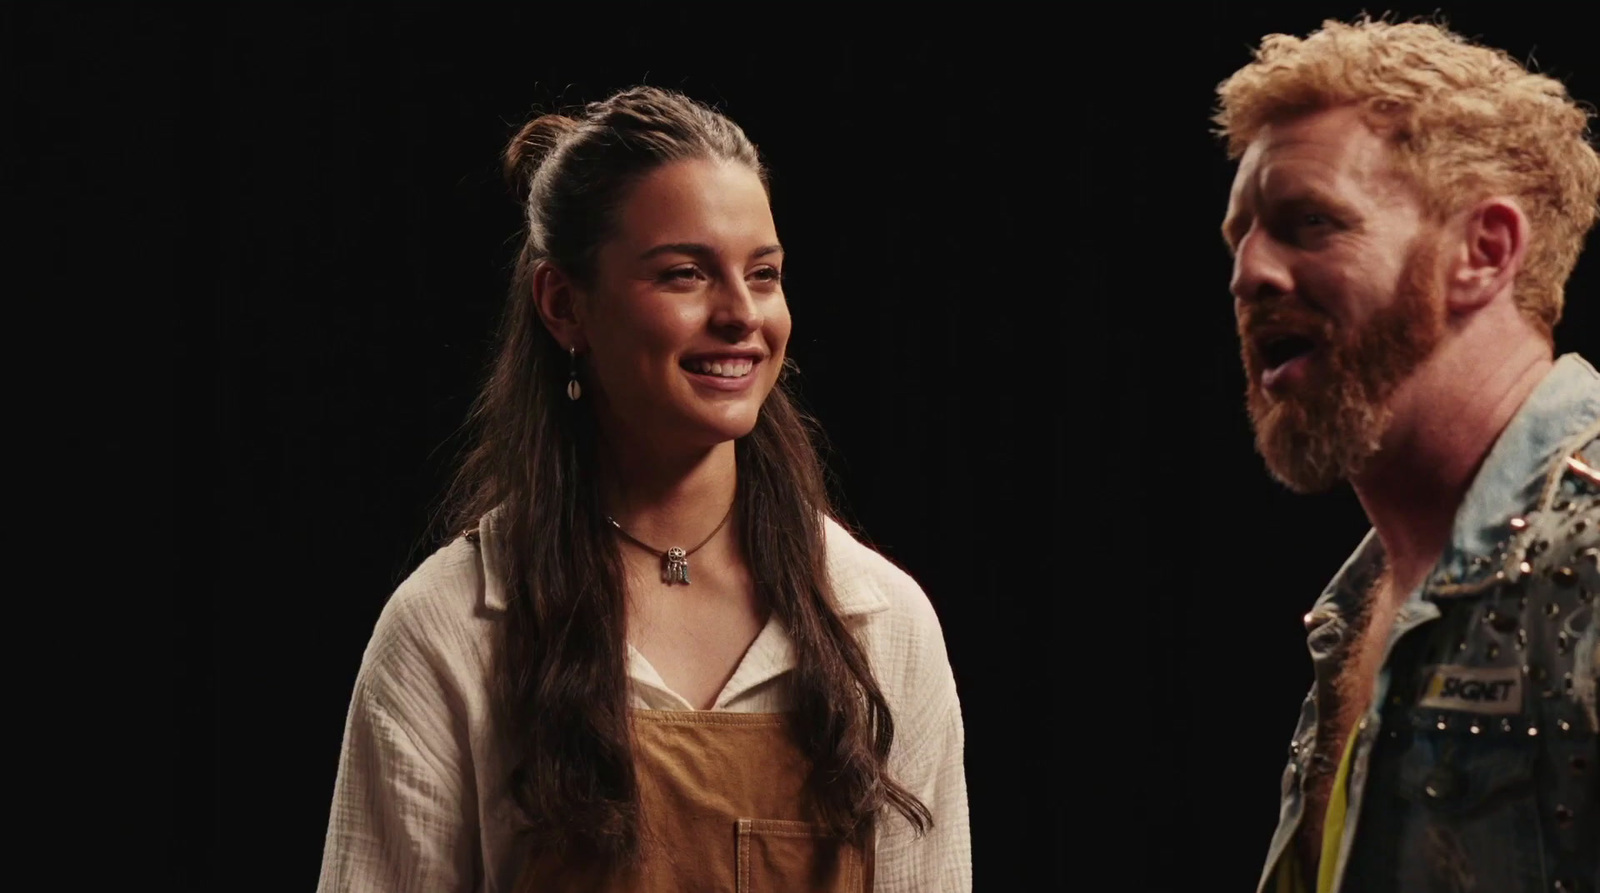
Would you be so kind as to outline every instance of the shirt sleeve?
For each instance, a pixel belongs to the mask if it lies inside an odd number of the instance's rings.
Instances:
[[[347,718],[318,887],[319,893],[467,893],[480,885],[476,797],[462,700],[453,693],[451,663],[435,639],[449,628],[401,592],[386,606],[363,658]]]
[[[923,595],[917,608],[918,617],[908,643],[910,672],[900,714],[896,716],[897,735],[888,766],[892,777],[921,800],[933,816],[933,825],[921,838],[898,812],[890,808],[884,815],[878,842],[874,888],[877,893],[970,893],[972,886],[971,848],[964,760],[964,730],[957,691],[937,619]]]

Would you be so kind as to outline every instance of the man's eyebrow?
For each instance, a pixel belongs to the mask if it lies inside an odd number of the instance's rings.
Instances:
[[[1352,218],[1360,215],[1354,205],[1319,187],[1307,185],[1276,200],[1274,204],[1294,209],[1298,209],[1307,206],[1319,206],[1342,218]]]
[[[1322,208],[1349,224],[1362,216],[1354,205],[1317,186],[1301,186],[1286,194],[1270,197],[1263,195],[1260,202],[1270,211],[1277,209],[1297,210],[1309,207]],[[1220,234],[1231,253],[1235,250],[1249,228],[1254,215],[1243,213],[1237,213],[1224,220]]]

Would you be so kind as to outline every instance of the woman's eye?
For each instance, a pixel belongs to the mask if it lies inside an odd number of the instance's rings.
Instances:
[[[764,267],[753,272],[751,275],[758,280],[773,282],[781,282],[782,278],[781,272],[774,268],[768,267]]]
[[[683,282],[693,281],[699,278],[699,272],[697,268],[691,266],[670,269],[661,275],[664,280]]]

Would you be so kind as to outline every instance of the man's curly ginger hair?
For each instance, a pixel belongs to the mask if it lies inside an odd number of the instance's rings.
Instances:
[[[1330,20],[1305,39],[1277,33],[1263,37],[1254,59],[1218,86],[1219,107],[1214,118],[1233,158],[1239,157],[1264,126],[1311,112],[1343,106],[1358,106],[1369,126],[1389,139],[1397,172],[1416,188],[1425,213],[1440,221],[1489,196],[1514,196],[1530,220],[1529,253],[1515,283],[1514,298],[1521,311],[1548,339],[1562,312],[1565,285],[1596,217],[1600,186],[1600,160],[1588,139],[1591,110],[1573,101],[1559,80],[1531,72],[1503,51],[1477,45],[1439,25],[1417,21],[1394,23],[1364,17],[1350,24]]]

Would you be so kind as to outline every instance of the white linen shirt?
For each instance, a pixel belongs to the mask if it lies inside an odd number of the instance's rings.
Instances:
[[[509,767],[490,725],[489,677],[491,648],[505,605],[504,591],[494,573],[496,544],[492,524],[484,523],[477,547],[460,538],[436,552],[403,582],[381,612],[358,674],[347,718],[318,890],[323,893],[510,893],[522,864],[506,782]],[[932,811],[934,827],[919,839],[899,813],[887,809],[878,822],[875,892],[966,893],[971,889],[971,861],[960,707],[938,619],[923,591],[909,576],[829,519],[826,523],[826,561],[840,614],[859,637],[896,724],[888,772]],[[716,699],[713,710],[752,713],[780,712],[787,707],[787,675],[795,666],[792,642],[780,624],[769,619]],[[647,710],[692,710],[692,706],[668,687],[647,660],[630,646],[628,666],[632,707]]]

